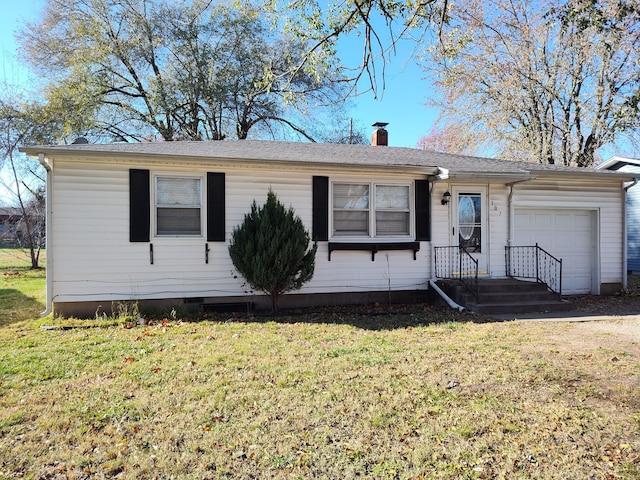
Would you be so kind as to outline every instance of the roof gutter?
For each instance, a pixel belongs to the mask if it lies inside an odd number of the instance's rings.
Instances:
[[[475,179],[473,180],[482,179],[493,179],[497,181],[507,181],[512,180],[513,184],[523,180],[527,180],[531,178],[531,174],[527,172],[498,172],[464,171],[457,171],[450,174],[449,179]]]
[[[618,181],[622,179],[624,181],[631,181],[635,178],[633,174],[625,172],[598,169],[576,168],[575,171],[550,171],[538,170],[531,172],[539,179],[565,177],[573,179],[590,179],[597,182],[607,179],[613,181]]]
[[[263,159],[230,155],[226,156],[197,156],[142,152],[123,152],[97,151],[39,147],[21,147],[20,151],[35,159],[44,153],[46,163],[49,157],[66,156],[80,157],[86,161],[103,161],[116,164],[128,164],[132,161],[144,160],[150,164],[173,164],[200,167],[204,165],[225,167],[232,166],[233,168],[254,170],[258,168],[285,168],[290,170],[307,171],[311,169],[333,172],[337,169],[348,172],[359,172],[363,170],[370,172],[402,172],[416,174],[435,175],[441,170],[436,165],[422,165],[410,163],[385,163],[371,164],[364,161],[342,162],[332,160],[314,161],[303,161],[292,159],[279,159],[271,158]]]
[[[39,162],[45,169],[48,172],[52,171],[52,165],[50,159],[43,153],[38,151],[37,156]]]
[[[441,167],[437,167],[437,175],[435,175],[434,180],[439,181],[448,180],[449,178],[449,170]]]
[[[631,181],[629,185],[625,185],[623,188],[625,192],[628,192],[628,190],[637,184],[640,180],[639,178],[634,178],[633,181]]]

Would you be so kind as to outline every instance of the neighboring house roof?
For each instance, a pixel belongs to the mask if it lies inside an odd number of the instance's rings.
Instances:
[[[14,217],[12,218],[21,218],[23,214],[21,208],[17,207],[0,207],[0,218],[7,219]]]
[[[520,178],[524,179],[545,174],[576,176],[599,176],[616,174],[610,171],[537,164],[524,162],[442,153],[411,148],[382,146],[248,140],[228,141],[189,141],[137,143],[83,144],[23,147],[19,150],[35,157],[42,153],[46,156],[65,155],[102,158],[152,159],[219,160],[239,160],[250,162],[362,167],[373,166],[383,168],[420,170],[434,175],[444,169],[452,176],[492,176]]]
[[[617,170],[622,167],[629,165],[632,166],[636,166],[640,167],[640,159],[629,158],[623,157],[614,156],[594,167],[598,170]]]

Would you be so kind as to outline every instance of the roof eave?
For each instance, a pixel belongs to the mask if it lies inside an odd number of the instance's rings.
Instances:
[[[601,163],[595,167],[595,170],[605,170],[610,168],[619,163],[640,166],[640,159],[637,159],[625,157],[614,156]]]
[[[623,172],[607,170],[601,170],[586,169],[582,170],[562,171],[547,171],[541,170],[532,172],[538,178],[558,178],[558,177],[571,179],[575,178],[586,179],[620,181],[630,181],[640,177],[640,174],[635,174],[631,172]]]
[[[531,173],[525,172],[489,172],[467,171],[455,171],[449,170],[449,179],[465,180],[467,179],[480,180],[492,180],[503,181],[506,183],[517,181],[528,180],[535,178]]]
[[[292,160],[281,159],[275,160],[238,156],[218,156],[204,155],[198,156],[172,153],[168,154],[151,152],[124,152],[81,150],[74,148],[61,148],[57,146],[50,148],[43,146],[37,147],[21,147],[20,151],[34,158],[43,159],[68,156],[96,160],[107,160],[117,163],[138,161],[143,160],[148,163],[166,163],[170,162],[197,165],[205,164],[226,166],[231,164],[236,167],[241,166],[236,162],[242,162],[242,167],[268,167],[327,170],[358,171],[362,170],[393,173],[408,173],[431,176],[439,174],[440,170],[438,166],[410,164],[381,164],[357,162],[343,162]]]

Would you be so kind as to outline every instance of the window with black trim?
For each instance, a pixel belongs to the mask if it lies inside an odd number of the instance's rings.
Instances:
[[[198,177],[155,176],[155,193],[156,235],[161,236],[195,236],[202,235],[202,179]]]
[[[333,220],[332,231],[333,237],[405,238],[411,236],[411,188],[409,184],[334,182],[332,186],[332,198]]]

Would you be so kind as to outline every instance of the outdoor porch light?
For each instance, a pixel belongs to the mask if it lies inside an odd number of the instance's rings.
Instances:
[[[445,191],[447,192],[444,192],[441,202],[442,205],[446,205],[449,203],[451,196],[450,192],[449,191]]]

